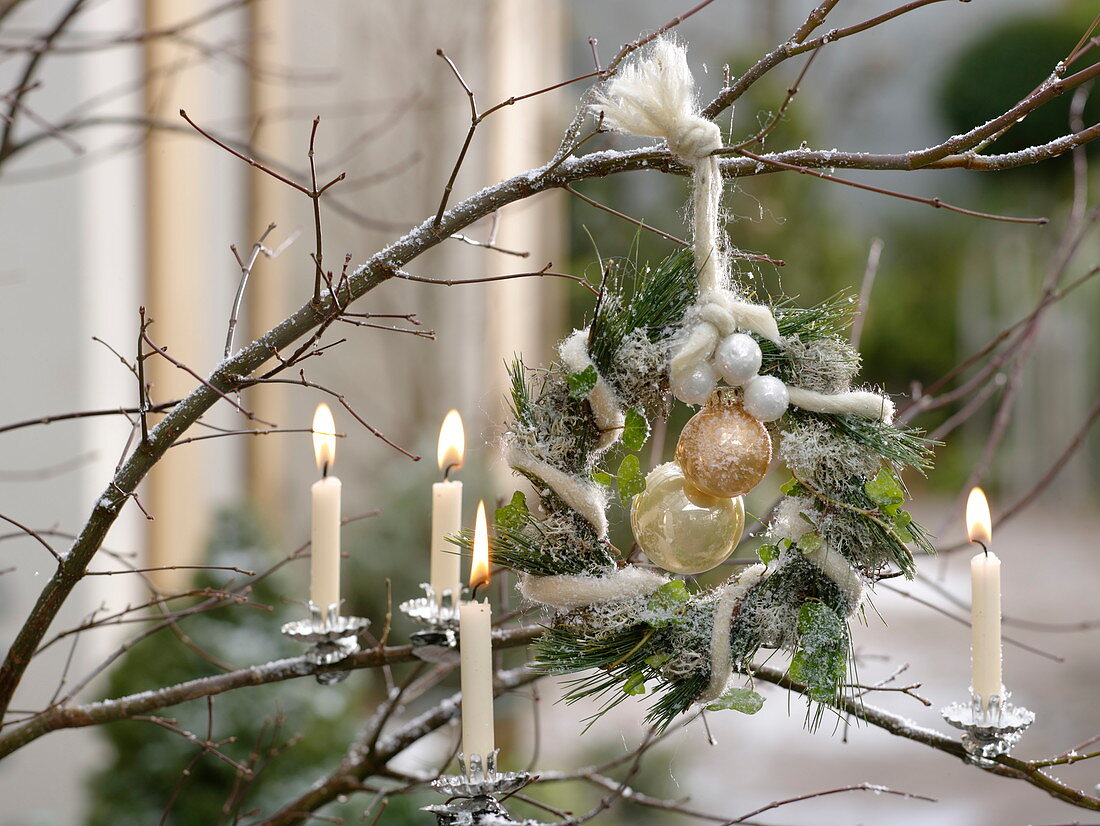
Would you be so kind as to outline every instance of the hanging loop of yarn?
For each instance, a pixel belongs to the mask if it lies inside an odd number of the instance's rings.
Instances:
[[[618,132],[664,139],[672,152],[693,168],[693,222],[695,258],[702,292],[725,286],[726,270],[724,250],[719,242],[719,215],[722,187],[719,158],[711,153],[723,147],[720,127],[699,115],[694,78],[688,65],[685,48],[669,37],[656,39],[644,57],[626,64],[598,95],[593,108],[602,113],[605,125]]]
[[[697,403],[676,390],[693,385],[690,377],[706,370],[720,339],[740,330],[752,332],[782,347],[783,343],[776,320],[768,307],[745,301],[731,288],[720,214],[722,179],[718,155],[712,154],[723,146],[720,128],[699,114],[694,81],[683,46],[669,37],[658,38],[645,54],[625,65],[597,96],[594,108],[603,114],[605,126],[620,132],[664,139],[670,150],[693,168],[693,245],[698,277],[699,296],[687,315],[670,360],[670,384],[682,402]],[[884,396],[863,391],[843,391],[829,395],[789,386],[790,403],[807,411],[866,417],[890,423],[894,405]]]

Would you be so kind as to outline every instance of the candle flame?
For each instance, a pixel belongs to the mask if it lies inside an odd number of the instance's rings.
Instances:
[[[316,409],[312,426],[314,450],[318,468],[325,470],[334,463],[336,438],[334,418],[330,409],[326,403],[320,403]]]
[[[480,501],[478,507],[475,522],[473,545],[473,558],[469,583],[471,588],[488,584],[490,580],[489,544],[484,502]]]
[[[971,542],[980,542],[987,546],[991,543],[992,528],[990,512],[988,502],[984,493],[980,487],[975,487],[970,491],[966,508],[966,518],[968,535]]]
[[[458,411],[452,409],[446,416],[442,424],[440,431],[437,452],[438,467],[445,472],[449,469],[462,467],[463,462],[465,441],[463,424]]]

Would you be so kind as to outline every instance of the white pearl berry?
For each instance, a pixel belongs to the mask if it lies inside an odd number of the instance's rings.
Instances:
[[[743,402],[743,406],[748,413],[761,421],[770,422],[780,418],[785,412],[789,404],[789,395],[785,384],[778,378],[766,375],[753,377],[745,386]]]
[[[704,404],[709,398],[717,385],[717,375],[713,367],[708,362],[702,362],[693,369],[690,373],[680,376],[678,381],[674,381],[671,388],[674,396],[681,401],[687,404],[698,405]]]
[[[759,345],[753,337],[744,333],[734,333],[721,341],[716,348],[713,361],[714,366],[729,385],[738,386],[744,384],[757,374],[762,362],[762,353]]]

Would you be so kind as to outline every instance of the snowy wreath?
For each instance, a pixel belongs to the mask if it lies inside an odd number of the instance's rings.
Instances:
[[[532,482],[541,500],[533,510],[519,491],[496,515],[495,561],[517,572],[524,597],[553,611],[538,645],[536,665],[555,674],[575,674],[567,699],[602,698],[599,714],[631,695],[651,694],[649,721],[660,728],[694,706],[755,712],[763,700],[751,690],[751,662],[761,648],[791,652],[789,674],[819,710],[845,691],[850,654],[849,621],[863,614],[866,588],[885,575],[913,575],[912,546],[931,552],[926,536],[901,507],[906,495],[899,475],[906,466],[924,470],[930,460],[929,445],[914,431],[893,425],[893,404],[880,392],[852,387],[860,358],[842,335],[851,317],[851,303],[841,297],[805,310],[786,300],[762,305],[730,276],[731,251],[720,229],[720,130],[699,115],[684,47],[661,38],[596,93],[593,109],[613,130],[662,139],[693,171],[693,248],[653,266],[607,270],[590,326],[567,337],[559,347],[560,361],[540,370],[512,365],[512,421],[503,443],[510,466]],[[753,563],[713,590],[697,590],[654,567],[630,563],[608,539],[607,508],[613,487],[630,507],[635,540],[651,562],[670,573],[691,574],[714,568],[732,555],[745,525],[741,496],[760,481],[772,460],[772,442],[791,476],[766,524],[766,539]],[[643,476],[637,452],[648,438],[650,420],[668,415],[672,398],[701,408],[681,432],[675,460]],[[619,442],[626,451],[614,472],[606,467],[610,448]],[[749,685],[733,685],[733,673],[747,674]]]

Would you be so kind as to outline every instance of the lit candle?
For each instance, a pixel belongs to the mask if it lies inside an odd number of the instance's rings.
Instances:
[[[460,605],[460,633],[463,753],[469,768],[471,755],[480,755],[483,768],[494,749],[493,674],[491,635],[491,608],[487,599],[479,604],[476,600],[476,587],[488,584],[490,577],[488,538],[484,506],[482,501],[478,507],[475,526],[470,586],[474,593],[475,599]]]
[[[335,456],[335,423],[329,407],[323,403],[317,407],[312,426],[315,457],[323,477],[312,485],[311,576],[310,599],[326,619],[331,608],[336,616],[339,612],[340,590],[340,561],[341,481],[328,473]]]
[[[990,697],[1003,695],[1002,676],[1000,559],[991,551],[991,521],[988,503],[981,488],[974,488],[970,493],[966,510],[966,517],[970,541],[982,545],[982,550],[971,560],[972,596],[972,691],[981,697],[983,708],[988,708]]]
[[[461,588],[461,557],[456,547],[446,538],[461,531],[462,483],[448,478],[451,471],[462,467],[464,452],[464,432],[461,418],[456,410],[452,410],[446,415],[440,430],[437,452],[438,465],[444,476],[443,481],[433,484],[430,583],[437,602],[441,601],[444,589],[452,593],[452,605],[457,605]]]

